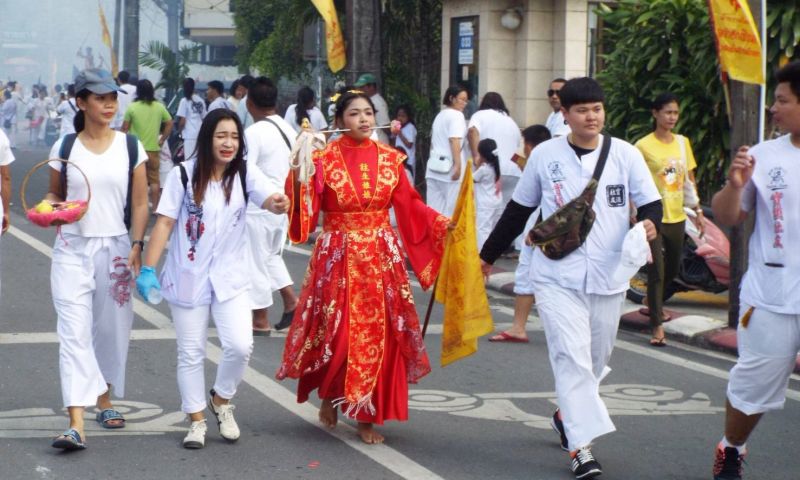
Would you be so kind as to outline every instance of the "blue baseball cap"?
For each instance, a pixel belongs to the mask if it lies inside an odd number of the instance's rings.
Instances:
[[[86,69],[78,73],[74,80],[74,87],[76,93],[84,90],[88,90],[93,93],[100,95],[120,91],[112,75],[107,70],[96,69]]]

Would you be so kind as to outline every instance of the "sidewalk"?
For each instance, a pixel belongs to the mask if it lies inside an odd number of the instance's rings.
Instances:
[[[667,303],[665,313],[673,318],[663,325],[669,341],[677,341],[712,350],[722,351],[737,356],[736,330],[728,327],[727,316],[727,292],[717,295],[698,292],[688,292],[678,295]],[[491,290],[513,296],[514,280],[514,271],[517,264],[517,260],[501,257],[494,265],[486,286]],[[631,331],[649,333],[649,319],[638,311],[641,306],[626,300],[620,322],[620,327]],[[795,367],[795,373],[800,374],[800,356]]]

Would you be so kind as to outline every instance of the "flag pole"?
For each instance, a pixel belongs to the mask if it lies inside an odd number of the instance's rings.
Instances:
[[[436,289],[438,282],[438,275],[433,286],[431,296],[428,305],[423,325],[422,332],[422,337],[424,340],[426,333],[435,300]]]

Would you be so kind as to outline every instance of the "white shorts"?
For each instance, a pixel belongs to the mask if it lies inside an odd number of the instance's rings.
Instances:
[[[286,215],[260,214],[247,214],[247,230],[251,254],[250,269],[251,284],[250,295],[253,309],[267,308],[273,304],[272,293],[294,283],[282,258],[282,249],[286,238],[288,227],[288,220]]]
[[[727,392],[728,399],[733,407],[747,415],[752,415],[783,408],[789,378],[795,366],[798,353],[800,349],[800,314],[793,315],[774,313],[761,308],[755,308],[746,328],[740,322],[737,332],[739,359],[731,371]],[[742,304],[740,312],[743,316],[750,306]]]
[[[515,271],[515,280],[513,292],[517,295],[533,295],[533,288],[531,266],[531,260],[533,253],[535,247],[525,245],[523,241],[520,253],[517,267]],[[519,238],[524,238],[532,228],[538,216],[539,209],[537,208],[529,217],[526,222],[525,229]]]

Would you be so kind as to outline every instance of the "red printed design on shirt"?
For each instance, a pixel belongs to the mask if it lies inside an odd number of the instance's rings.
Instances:
[[[113,270],[110,274],[110,281],[109,293],[116,303],[121,307],[129,302],[131,298],[130,286],[133,276],[127,264],[127,259],[117,256],[112,260]]]

